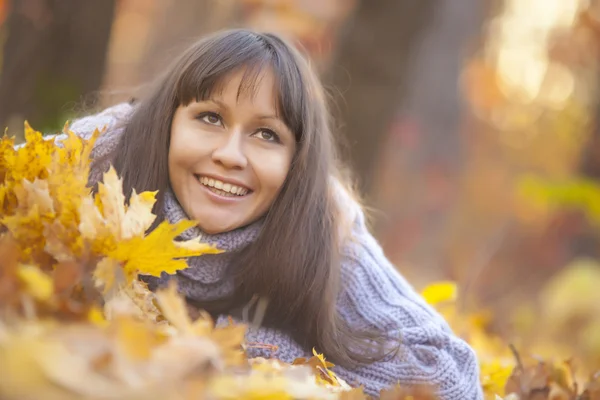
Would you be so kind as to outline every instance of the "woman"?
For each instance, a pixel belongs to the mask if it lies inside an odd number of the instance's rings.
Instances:
[[[244,321],[250,313],[261,316],[260,326],[252,326],[247,335],[249,357],[275,357],[287,362],[309,355],[313,347],[337,365],[333,370],[350,384],[363,386],[367,394],[377,397],[380,391],[393,385],[432,384],[438,387],[441,400],[482,399],[476,358],[471,348],[453,334],[443,319],[430,308],[392,266],[367,228],[361,208],[343,185],[338,170],[324,92],[320,83],[300,54],[275,35],[234,29],[209,36],[190,47],[134,105],[122,104],[74,122],[71,129],[86,137],[97,127],[108,127],[96,144],[90,182],[94,186],[111,162],[123,179],[126,196],[132,191],[159,190],[156,206],[157,223],[166,218],[172,222],[188,217],[198,222],[196,232],[185,232],[184,237],[199,235],[227,252],[188,259],[189,268],[159,279],[146,278],[152,289],[174,278],[191,305],[208,311],[221,323],[226,323],[228,314]]]

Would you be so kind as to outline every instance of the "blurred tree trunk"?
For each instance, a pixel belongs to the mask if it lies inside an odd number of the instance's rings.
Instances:
[[[453,235],[460,206],[460,188],[464,162],[463,128],[465,111],[460,84],[465,61],[476,47],[489,2],[477,0],[462,0],[447,2],[429,0],[424,2],[385,1],[381,2],[362,2],[342,41],[338,56],[330,73],[330,80],[336,87],[344,125],[342,130],[350,148],[350,159],[360,181],[362,191],[368,195],[368,203],[381,211],[375,220],[375,232],[392,262],[404,265],[403,270],[416,284],[448,276],[448,244]],[[495,238],[494,232],[477,238],[484,245]],[[412,272],[409,265],[416,266]]]
[[[347,144],[349,163],[353,169],[360,189],[366,197],[373,188],[372,179],[381,144],[387,132],[407,87],[409,65],[423,34],[429,27],[434,10],[439,1],[433,0],[409,1],[387,0],[361,0],[358,4],[353,15],[344,27],[339,40],[339,47],[333,58],[332,65],[325,77],[325,82],[328,89],[335,89],[333,94],[338,113],[335,120],[342,124],[339,131],[342,144]]]
[[[241,18],[242,2],[238,0],[162,0],[158,1],[136,0],[127,0],[116,18],[115,27],[113,31],[115,46],[111,51],[111,58],[108,62],[101,102],[105,106],[129,100],[143,95],[148,83],[152,81],[190,44],[206,33],[227,27],[237,26]],[[135,28],[131,26],[131,21],[139,23]]]
[[[9,126],[17,132],[22,129],[22,122],[25,118],[38,130],[50,131],[61,128],[70,110],[85,97],[99,89],[102,81],[116,0],[12,0],[7,23],[8,34],[3,51],[3,63],[0,75],[0,126]]]
[[[240,2],[236,0],[163,0],[159,5],[160,10],[147,47],[142,60],[141,78],[142,82],[153,77],[156,73],[165,68],[170,61],[190,44],[204,35],[217,30],[236,27],[240,24],[242,15]]]
[[[458,0],[450,2],[440,2],[430,17],[430,23],[409,72],[409,84],[402,104],[397,107],[397,119],[384,145],[382,173],[378,181],[378,207],[382,208],[388,218],[378,221],[378,232],[392,258],[401,259],[417,268],[415,282],[452,277],[457,278],[448,253],[454,252],[457,243],[479,243],[478,249],[493,247],[498,233],[480,225],[470,212],[463,213],[466,198],[463,186],[465,159],[468,153],[463,140],[465,131],[465,117],[468,112],[461,89],[461,77],[466,62],[478,46],[481,35],[481,28],[489,6],[482,0]],[[474,254],[471,263],[478,263],[481,256]],[[471,265],[464,265],[460,275],[471,269]]]
[[[580,170],[583,175],[590,178],[600,181],[600,94],[596,108],[596,116],[595,114],[596,121],[592,136],[586,148],[581,165]]]
[[[600,243],[597,231],[597,227],[581,213],[571,212],[571,217],[575,219],[576,231],[569,241],[570,255],[571,258],[584,257],[589,257],[600,258]],[[597,100],[595,116],[595,123],[589,141],[586,145],[579,168],[579,172],[582,177],[594,180],[600,186],[600,93]]]

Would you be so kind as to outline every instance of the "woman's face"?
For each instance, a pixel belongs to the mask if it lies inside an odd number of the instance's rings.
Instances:
[[[278,115],[274,76],[270,70],[260,75],[256,91],[243,92],[238,98],[238,93],[244,70],[232,74],[224,80],[223,90],[204,101],[196,102],[177,108],[172,122],[169,155],[169,176],[172,189],[189,218],[195,220],[203,231],[210,234],[226,232],[250,224],[265,214],[277,196],[287,176],[296,147],[295,136]]]

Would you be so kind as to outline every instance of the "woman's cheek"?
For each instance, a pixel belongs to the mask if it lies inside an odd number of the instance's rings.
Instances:
[[[283,185],[284,183],[290,168],[290,162],[289,157],[285,154],[279,154],[271,157],[262,164],[263,169],[262,174],[264,177],[263,181],[266,183],[271,193],[272,197],[275,197]]]

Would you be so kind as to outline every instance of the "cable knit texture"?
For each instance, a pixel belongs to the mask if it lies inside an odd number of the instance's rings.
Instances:
[[[439,395],[442,400],[470,400],[483,399],[479,378],[479,367],[473,350],[462,340],[455,336],[443,318],[431,308],[398,272],[385,256],[380,246],[368,230],[360,207],[348,196],[341,193],[340,200],[356,219],[353,224],[353,237],[344,247],[342,257],[342,289],[338,297],[337,311],[356,329],[374,328],[400,339],[400,350],[397,355],[375,363],[350,369],[334,367],[336,373],[352,385],[362,385],[368,395],[378,397],[380,391],[393,385],[434,384],[439,388]],[[205,240],[227,251],[223,254],[195,257],[188,260],[189,267],[175,274],[182,294],[193,300],[203,301],[219,299],[231,293],[234,284],[225,273],[233,255],[251,243],[258,235],[263,221],[259,221],[246,227],[216,235],[207,235],[194,228],[183,234],[188,237],[201,235]],[[128,104],[120,104],[97,114],[75,121],[70,129],[87,138],[95,128],[108,128],[95,145],[94,155],[100,156],[114,150],[132,107]],[[255,347],[249,347],[249,357],[275,357],[290,363],[296,358],[310,356],[309,349],[303,349],[284,332],[260,327],[248,329],[247,342],[274,345],[278,350]],[[173,194],[165,193],[165,215],[172,223],[187,217]],[[227,323],[227,316],[219,316],[217,324]],[[170,278],[164,274],[160,281]]]

